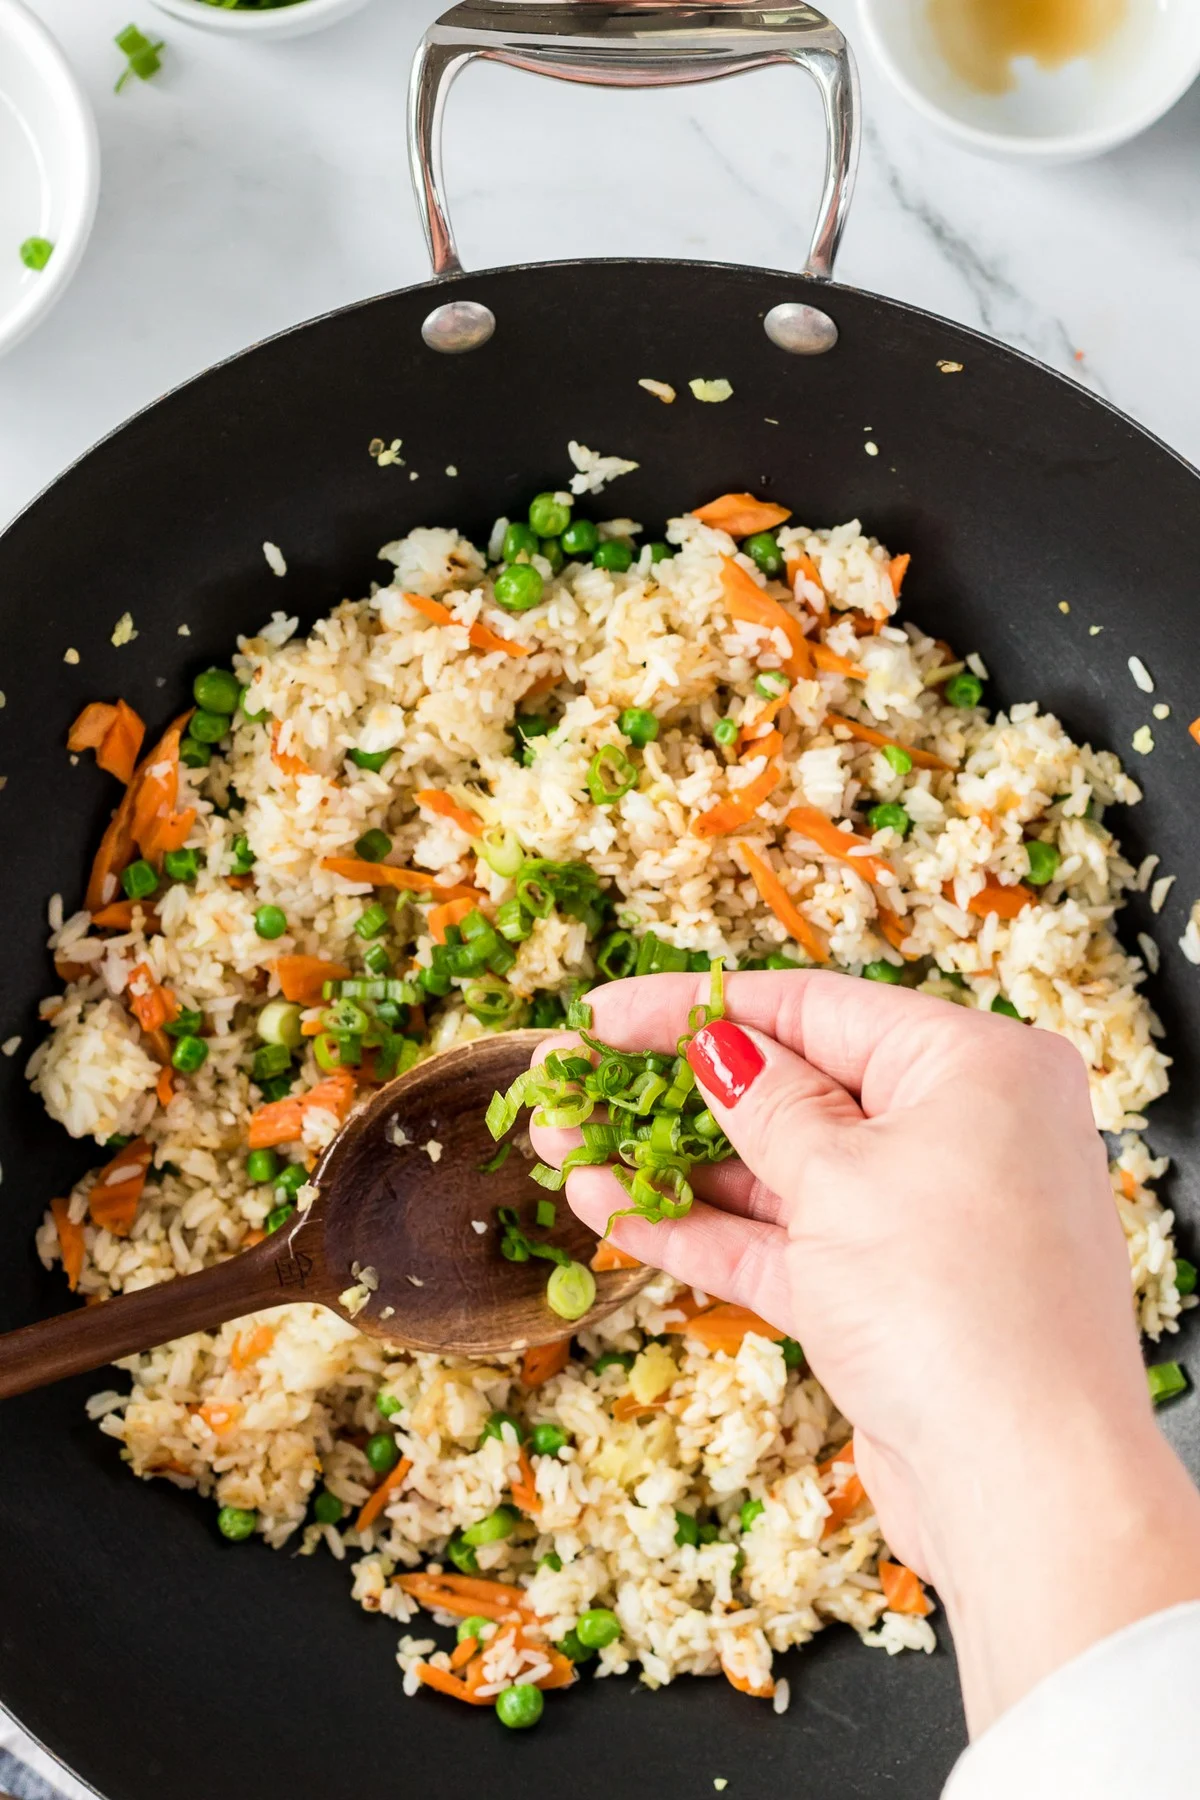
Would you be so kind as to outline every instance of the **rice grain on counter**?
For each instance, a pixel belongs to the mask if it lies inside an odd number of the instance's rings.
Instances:
[[[669,555],[637,544],[633,520],[592,533],[602,561],[537,558],[541,600],[524,612],[499,609],[486,556],[453,528],[421,527],[384,548],[393,578],[364,599],[341,602],[305,636],[280,612],[232,658],[242,706],[208,766],[174,770],[190,873],[104,915],[56,914],[50,943],[64,983],[28,1072],[49,1113],[74,1136],[144,1143],[151,1163],[127,1236],[95,1222],[94,1175],[46,1214],[37,1245],[47,1266],[70,1255],[81,1295],[102,1298],[206,1267],[257,1239],[306,1192],[305,1170],[334,1134],[355,1086],[332,1079],[320,1005],[300,1001],[285,1091],[312,1096],[275,1175],[250,1179],[247,1126],[282,1077],[256,1071],[257,1023],[307,957],[363,974],[375,965],[429,983],[400,1025],[426,1055],[488,1028],[467,977],[434,980],[451,933],[427,889],[476,891],[483,915],[519,925],[488,981],[507,1022],[561,1017],[563,998],[597,979],[597,958],[647,954],[650,968],[809,960],[906,982],[959,1005],[1006,1008],[1073,1041],[1088,1067],[1097,1126],[1120,1135],[1111,1175],[1142,1329],[1173,1332],[1181,1310],[1171,1226],[1151,1187],[1163,1171],[1138,1134],[1169,1070],[1137,960],[1114,936],[1113,917],[1136,878],[1102,819],[1106,806],[1140,797],[1114,754],[1074,743],[1058,720],[1028,700],[991,713],[977,702],[988,671],[897,618],[904,565],[852,522],[828,530],[786,525],[763,567],[724,532],[687,515],[668,524]],[[323,1310],[295,1304],[126,1359],[130,1393],[97,1395],[90,1410],[139,1476],[159,1476],[250,1514],[268,1544],[353,1554],[352,1597],[402,1628],[398,1658],[406,1693],[453,1676],[424,1619],[463,1562],[524,1590],[517,1616],[479,1647],[477,1677],[497,1692],[520,1669],[541,1669],[586,1610],[611,1609],[619,1630],[595,1654],[600,1676],[636,1669],[651,1688],[685,1673],[717,1674],[786,1708],[773,1659],[836,1620],[887,1652],[935,1645],[927,1617],[889,1609],[877,1567],[884,1545],[838,1414],[793,1347],[750,1325],[732,1351],[712,1350],[686,1323],[711,1302],[659,1275],[625,1308],[575,1336],[564,1367],[530,1387],[518,1354],[473,1361],[393,1350]],[[162,995],[202,1021],[203,1065],[164,1084],[161,1044],[133,1015]],[[523,858],[573,867],[573,899],[521,912],[514,862],[476,852],[512,841]],[[521,1494],[516,1528],[464,1555],[460,1533]],[[637,466],[571,445],[578,494]],[[541,1453],[487,1422],[500,1414],[563,1434],[559,1448]],[[667,1333],[651,1399],[630,1383],[649,1340]],[[382,1479],[362,1446],[383,1433],[401,1458]],[[371,877],[379,860],[420,878],[399,894]],[[597,797],[598,765],[621,773],[620,798]],[[657,733],[636,742],[629,715],[652,713]],[[283,916],[282,933],[263,936],[263,908]],[[371,1292],[362,1269],[346,1303]]]

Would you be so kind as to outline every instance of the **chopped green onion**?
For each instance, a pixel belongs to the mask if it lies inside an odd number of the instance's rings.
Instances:
[[[889,984],[899,984],[902,980],[902,970],[890,961],[880,959],[866,964],[861,972],[866,979]]]
[[[1188,1296],[1195,1292],[1197,1284],[1197,1269],[1195,1265],[1185,1258],[1177,1256],[1175,1260],[1175,1278],[1177,1291],[1182,1296]]]
[[[506,1162],[513,1148],[512,1142],[502,1144],[493,1155],[478,1166],[478,1172],[487,1174],[495,1172]]]
[[[496,910],[494,924],[498,933],[510,942],[516,943],[526,940],[532,933],[532,920],[519,899],[514,897],[502,903]]]
[[[889,744],[882,747],[882,755],[896,774],[902,776],[911,772],[913,765],[913,760],[909,752],[898,745]]]
[[[1025,846],[1028,862],[1027,880],[1034,886],[1045,886],[1053,880],[1058,870],[1061,858],[1057,845],[1039,840],[1029,840]]]
[[[495,977],[485,976],[468,984],[463,993],[463,999],[468,1011],[483,1024],[496,1025],[507,1021],[519,1010],[521,1003],[520,997],[502,981]]]
[[[292,1061],[291,1049],[281,1042],[263,1043],[255,1052],[252,1061],[251,1077],[258,1084],[284,1073],[290,1066]]]
[[[603,1374],[606,1370],[615,1367],[628,1372],[635,1360],[633,1353],[609,1351],[601,1354],[592,1365],[592,1373],[598,1376]]]
[[[760,673],[755,678],[754,687],[757,694],[768,701],[780,698],[790,690],[791,682],[787,675],[782,670],[768,670]]]
[[[697,1546],[699,1542],[699,1524],[695,1516],[676,1508],[675,1515],[676,1523],[675,1542],[676,1546]]]
[[[163,1029],[167,1035],[176,1038],[199,1033],[204,1019],[200,1010],[186,1008],[180,1008],[173,1019],[163,1025]]]
[[[618,745],[606,744],[590,760],[586,776],[588,792],[596,805],[610,805],[619,800],[636,786],[639,772]]]
[[[564,1320],[573,1321],[582,1318],[594,1304],[597,1292],[595,1277],[590,1269],[578,1262],[569,1262],[564,1266],[560,1265],[553,1270],[547,1283],[546,1298],[551,1310]]]
[[[551,1200],[540,1200],[536,1203],[535,1212],[535,1222],[538,1227],[544,1229],[553,1229],[557,1220],[557,1209],[555,1203]]]
[[[1185,1392],[1188,1385],[1186,1376],[1181,1366],[1176,1361],[1148,1366],[1146,1372],[1149,1391],[1153,1404],[1157,1406]]]
[[[620,979],[633,973],[637,961],[638,947],[632,933],[626,930],[620,930],[611,934],[598,946],[594,954],[597,969],[606,980]]]
[[[303,1009],[299,1004],[278,998],[268,1002],[260,1011],[255,1022],[255,1033],[264,1044],[285,1046],[290,1052],[296,1050],[302,1042],[301,1022]]]
[[[381,862],[391,853],[392,841],[383,830],[373,828],[361,835],[355,842],[354,853],[356,857],[368,862]]]
[[[524,861],[524,850],[515,832],[503,826],[491,826],[483,832],[479,841],[480,853],[490,869],[502,878],[511,879],[516,876]]]
[[[114,92],[119,93],[132,75],[142,80],[147,80],[161,68],[161,59],[159,54],[165,47],[163,41],[153,42],[144,35],[136,25],[130,24],[116,34],[114,41],[127,57],[127,65],[114,85]]]
[[[350,749],[347,753],[347,759],[361,769],[378,773],[383,767],[394,751],[394,747],[377,752],[369,752],[356,748]]]
[[[361,939],[368,940],[376,937],[387,928],[388,914],[384,906],[376,902],[367,908],[355,923],[354,930]]]
[[[636,747],[643,748],[649,743],[657,739],[659,732],[659,721],[653,712],[642,708],[626,708],[618,717],[618,728]]]
[[[1003,996],[997,995],[992,1001],[990,1009],[992,1013],[1008,1017],[1018,1021],[1022,1021],[1022,1016],[1012,1002]]]
[[[165,872],[169,879],[187,883],[196,880],[200,865],[200,853],[194,849],[184,848],[177,850],[169,850],[164,853],[163,864]]]
[[[739,1513],[739,1522],[742,1532],[749,1530],[754,1523],[765,1511],[765,1502],[758,1498],[751,1498],[742,1504]]]
[[[265,1230],[268,1235],[272,1235],[284,1225],[297,1211],[297,1207],[289,1202],[278,1206],[265,1219]]]
[[[363,958],[364,966],[374,975],[384,976],[392,967],[391,958],[385,946],[380,943],[372,943],[364,952]]]
[[[155,893],[159,884],[157,875],[151,864],[144,860],[136,860],[123,871],[121,881],[125,894],[132,900],[144,899]]]
[[[25,267],[33,271],[40,271],[45,268],[53,252],[53,243],[44,237],[32,236],[22,242],[19,252],[20,258]]]
[[[238,877],[249,873],[257,860],[256,855],[251,849],[247,837],[243,834],[234,837],[232,848],[232,859],[229,872]]]

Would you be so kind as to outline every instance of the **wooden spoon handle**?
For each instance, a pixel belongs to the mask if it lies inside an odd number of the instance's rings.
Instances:
[[[316,1298],[305,1279],[312,1262],[291,1244],[270,1238],[212,1268],[83,1308],[0,1335],[0,1399],[14,1396],[194,1332],[213,1328],[242,1315],[296,1300]]]

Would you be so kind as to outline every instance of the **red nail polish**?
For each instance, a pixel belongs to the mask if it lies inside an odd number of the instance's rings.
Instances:
[[[688,1047],[687,1058],[699,1082],[712,1093],[727,1107],[734,1107],[742,1097],[765,1065],[764,1055],[744,1030],[727,1020],[716,1020],[697,1033]]]

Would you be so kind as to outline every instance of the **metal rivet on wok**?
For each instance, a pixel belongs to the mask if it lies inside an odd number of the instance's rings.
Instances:
[[[819,355],[830,351],[838,341],[838,327],[832,318],[823,311],[803,303],[788,302],[776,305],[765,315],[764,328],[771,341],[782,350],[799,355]]]
[[[482,303],[460,300],[446,303],[434,309],[426,318],[422,326],[422,337],[427,346],[442,353],[459,353],[475,349],[486,343],[494,333],[496,322],[494,314]]]

